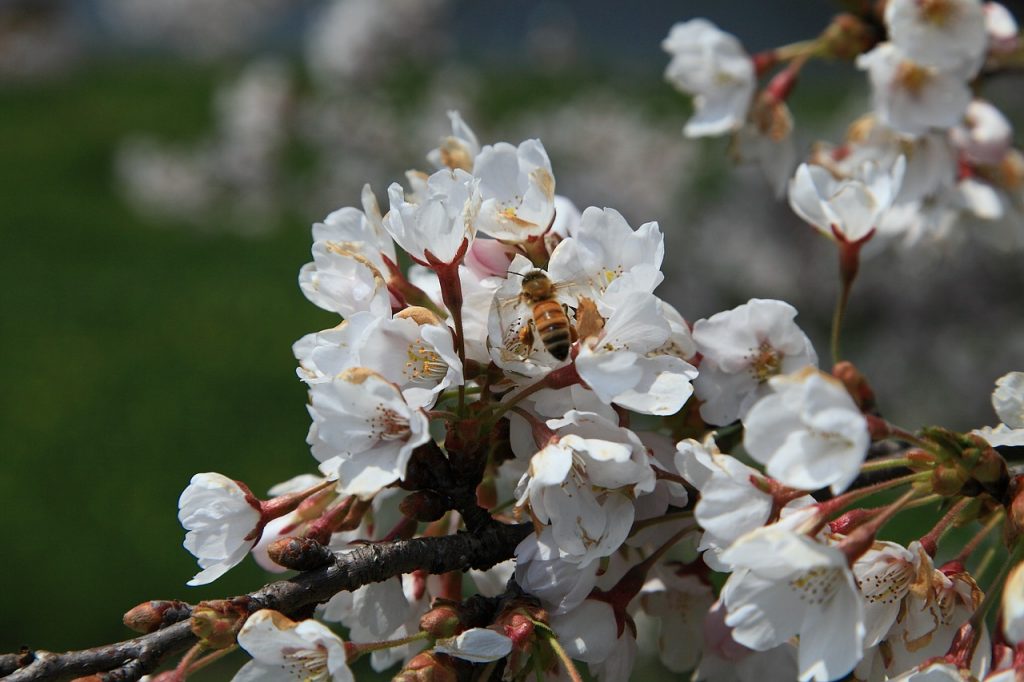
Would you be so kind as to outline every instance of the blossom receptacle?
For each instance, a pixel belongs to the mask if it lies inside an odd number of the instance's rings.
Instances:
[[[234,600],[212,600],[202,602],[194,608],[190,621],[190,626],[193,633],[205,646],[211,649],[221,649],[231,646],[235,643],[237,635],[245,620],[247,613],[244,603]]]
[[[466,628],[458,603],[439,603],[422,616],[419,621],[419,629],[425,631],[435,638],[450,637],[457,634]]]
[[[850,361],[841,361],[834,366],[831,372],[833,376],[841,381],[862,412],[873,412],[877,406],[874,392],[865,376]]]

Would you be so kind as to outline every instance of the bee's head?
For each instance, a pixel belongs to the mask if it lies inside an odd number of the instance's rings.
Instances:
[[[533,299],[542,299],[549,298],[553,292],[553,286],[551,281],[547,274],[538,269],[530,271],[523,276],[522,290],[525,295]]]

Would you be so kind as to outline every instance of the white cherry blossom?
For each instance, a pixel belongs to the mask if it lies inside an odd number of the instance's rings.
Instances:
[[[473,174],[479,181],[479,187],[482,201],[477,224],[479,230],[497,239],[515,242],[542,235],[551,226],[555,212],[555,183],[550,161],[541,141],[534,139],[522,142],[517,148],[505,142],[484,147],[474,161]]]
[[[703,639],[704,619],[715,600],[709,583],[695,575],[674,572],[664,565],[658,565],[654,576],[642,588],[640,602],[645,612],[659,621],[657,642],[659,659],[670,671],[679,673],[694,670],[701,656],[701,648],[695,645]]]
[[[756,650],[766,650],[782,644],[796,634],[800,637],[798,656],[799,680],[837,680],[851,671],[860,658],[865,635],[863,604],[845,556],[839,549],[818,543],[806,536],[781,528],[769,526],[755,530],[740,538],[721,558],[734,569],[722,591],[722,598],[728,611],[726,624],[733,628],[733,638],[739,643]]]
[[[765,465],[768,474],[788,486],[806,490],[814,490],[828,485],[836,495],[847,487],[856,477],[867,454],[870,438],[866,421],[841,382],[812,368],[806,368],[794,374],[778,376],[768,381],[773,392],[763,398],[750,409],[745,420],[744,447],[753,459]]]
[[[350,368],[361,367],[373,370],[400,388],[408,404],[413,407],[431,407],[440,392],[463,382],[461,364],[455,351],[451,331],[426,309],[407,309],[393,318],[376,316],[371,313],[357,313],[335,328],[306,336],[292,347],[300,364],[299,377],[309,383],[322,383]]]
[[[1001,423],[994,427],[984,427],[973,432],[985,438],[992,446],[1024,446],[1024,372],[1016,371],[1008,373],[997,380],[995,389],[992,394],[992,404]]]
[[[459,260],[464,254],[464,249],[473,240],[476,229],[475,225],[480,205],[478,181],[461,169],[441,169],[428,177],[422,195],[414,202],[408,201],[401,186],[395,182],[388,188],[390,210],[384,219],[384,226],[397,244],[418,261],[425,264],[430,260],[428,254],[441,263],[450,264]]]
[[[1006,426],[1015,429],[1024,429],[1024,372],[1016,371],[1005,374],[996,381],[996,387],[992,395],[992,404],[997,415]]]
[[[695,323],[692,338],[703,357],[695,383],[696,396],[701,400],[700,415],[708,423],[722,425],[744,417],[754,403],[769,392],[767,381],[776,374],[793,372],[805,366],[817,364],[817,356],[809,339],[794,322],[797,312],[790,304],[775,300],[753,299],[747,303]]]
[[[990,51],[999,54],[1009,53],[1016,49],[1020,43],[1018,23],[1008,9],[1003,5],[997,2],[985,2],[983,6],[986,30],[988,35]]]
[[[428,153],[427,158],[437,169],[450,168],[472,172],[474,160],[480,152],[480,146],[474,132],[465,122],[458,111],[451,110],[446,113],[451,123],[451,135],[442,138],[439,147]]]
[[[570,199],[564,196],[556,194],[554,198],[555,216],[554,222],[551,227],[549,234],[554,235],[561,239],[575,235],[582,218],[582,214],[574,202]]]
[[[962,74],[914,62],[894,44],[885,42],[857,58],[857,66],[868,73],[872,88],[874,108],[882,122],[902,133],[913,136],[923,134],[934,128],[949,128],[960,121],[972,97],[971,92]]]
[[[613,209],[588,207],[583,213],[573,236],[562,241],[551,254],[548,271],[555,282],[573,282],[587,289],[582,292],[602,305],[605,294],[616,281],[628,273],[638,274],[634,282],[642,280],[650,284],[646,289],[649,294],[663,280],[660,270],[664,254],[664,239],[657,222],[648,222],[633,230],[622,215]]]
[[[714,570],[727,572],[728,568],[719,558],[722,553],[743,535],[765,524],[769,519],[773,509],[773,499],[771,495],[755,485],[754,481],[761,478],[760,473],[729,455],[722,454],[712,441],[702,443],[690,439],[678,442],[675,465],[685,479],[701,492],[694,510],[694,517],[704,531],[697,549],[702,552],[705,563]],[[813,503],[813,499],[806,495],[787,503],[786,509],[797,509]]]
[[[722,31],[707,20],[699,18],[675,24],[661,47],[673,57],[665,72],[666,79],[682,92],[694,96],[694,116],[685,124],[684,133],[689,137],[712,136],[724,134],[739,129],[746,119],[756,85],[755,66],[736,37]]]
[[[649,493],[638,496],[635,502],[635,517],[637,522],[649,519],[661,519],[668,511],[670,506],[680,509],[685,509],[689,501],[689,495],[685,486],[677,480],[680,472],[676,467],[676,448],[672,438],[664,434],[648,431],[636,433],[648,450],[652,467],[658,472],[666,472],[673,477],[658,476],[654,490]],[[640,529],[630,535],[626,542],[629,546],[641,548],[657,548],[669,541],[679,531],[688,526],[696,532],[697,528],[691,519],[678,519],[674,521],[656,523]]]
[[[551,617],[551,626],[570,658],[587,663],[592,673],[600,680],[607,682],[629,679],[636,653],[635,633],[628,625],[620,630],[613,607],[604,601],[588,599],[572,611]]]
[[[410,407],[397,386],[371,370],[356,367],[346,370],[328,382],[315,383],[310,386],[311,403],[308,408],[313,420],[309,436],[314,456],[321,462],[321,471],[327,476],[337,478],[342,493],[370,497],[384,487],[404,477],[405,468],[414,449],[429,439],[428,418],[421,410]]]
[[[187,583],[192,586],[209,584],[242,561],[259,538],[261,515],[259,503],[248,490],[235,481],[217,473],[210,472],[195,474],[179,499],[179,521],[187,531],[184,547],[196,557],[202,570]]]
[[[527,536],[516,548],[515,577],[517,584],[526,592],[540,599],[553,615],[574,610],[590,594],[596,583],[596,574],[600,563],[595,561],[585,565],[562,558],[562,553],[554,539],[551,527],[545,527],[540,533]]]
[[[517,486],[517,505],[521,507],[528,503],[533,516],[539,523],[551,526],[553,537],[564,557],[583,565],[610,554],[625,541],[634,518],[634,507],[629,497],[652,491],[656,481],[646,450],[635,434],[595,414],[570,411],[563,420],[549,420],[548,426],[557,431],[557,437],[531,457],[528,471]]]
[[[591,390],[579,384],[575,384],[567,388],[555,390],[551,389],[545,389],[537,392],[530,397],[534,409],[538,415],[548,419],[561,419],[571,410],[598,414],[610,422],[615,422],[619,419],[615,411],[609,404],[604,402]]]
[[[295,622],[275,611],[264,609],[249,616],[238,635],[238,644],[252,656],[253,660],[243,666],[233,678],[231,682],[284,682],[292,680],[299,682],[354,682],[355,677],[347,665],[344,643],[341,638],[327,627],[313,619]]]
[[[789,188],[789,204],[800,217],[830,238],[856,242],[869,236],[895,200],[901,185],[906,165],[905,157],[900,156],[890,169],[882,169],[872,162],[866,162],[858,171],[855,178],[838,181],[823,167],[805,164],[799,166]]]
[[[889,0],[885,7],[885,20],[890,40],[901,49],[907,57],[921,64],[949,70],[959,70],[972,77],[981,66],[987,46],[986,23],[981,1],[977,0],[931,0],[924,2],[917,0]]]
[[[840,148],[820,143],[810,157],[810,165],[825,167],[837,181],[863,179],[860,174],[869,162],[877,169],[892,169],[900,157],[904,157],[906,165],[898,193],[890,210],[881,217],[878,227],[880,233],[893,233],[902,231],[889,226],[889,216],[906,203],[930,198],[949,191],[955,185],[957,170],[957,152],[946,130],[938,130],[913,137],[909,137],[884,124],[874,115],[868,114],[855,121],[850,127],[846,138]],[[898,226],[906,219],[901,215],[894,225]]]
[[[365,260],[353,255],[331,250],[330,246],[314,245],[313,250],[314,262],[302,268],[299,278],[301,288],[309,300],[320,307],[346,317],[360,311],[369,311],[378,316],[389,314],[391,310],[391,301],[385,280],[380,271],[370,266]]]
[[[431,597],[424,584],[417,577],[408,574],[381,582],[365,585],[351,592],[339,592],[317,611],[322,620],[341,623],[349,629],[349,640],[356,643],[367,643],[401,639],[419,631],[419,620],[429,607]],[[374,651],[371,657],[371,664],[374,670],[380,672],[403,660],[407,660],[426,647],[425,641],[419,640],[400,646]],[[352,546],[346,540],[338,553],[351,552]],[[332,541],[332,549],[337,546]]]
[[[969,162],[976,165],[995,165],[1001,162],[1013,145],[1013,129],[1008,119],[995,106],[983,100],[975,99],[969,104],[962,124],[952,129],[949,133],[954,144]]]
[[[703,636],[703,647],[699,667],[694,671],[693,678],[694,682],[706,680],[710,682],[792,682],[797,676],[797,647],[790,642],[764,651],[755,651],[738,643],[732,638],[732,629],[725,625],[727,613],[720,599],[712,605],[704,619]]]
[[[697,376],[697,369],[678,356],[660,351],[669,342],[672,330],[660,307],[658,299],[650,294],[639,292],[626,297],[607,320],[600,334],[581,343],[576,368],[584,382],[603,400],[643,414],[670,415],[679,411],[693,392],[692,382]]]
[[[905,598],[900,617],[883,642],[886,650],[884,658],[885,671],[890,675],[906,671],[934,657],[945,655],[961,626],[968,621],[981,601],[983,595],[972,577],[962,570],[946,568],[932,569],[930,561],[922,557],[917,578]]]
[[[462,316],[467,358],[487,364],[491,360],[488,347],[488,327],[496,292],[502,285],[507,283],[506,273],[514,269],[510,263],[500,276],[486,276],[479,274],[470,266],[464,264],[459,267],[458,271],[463,297]],[[438,278],[433,271],[414,264],[409,271],[409,281],[423,290],[440,309],[445,310],[442,300]]]
[[[347,207],[333,212],[324,221],[313,225],[313,261],[302,267],[299,276],[300,288],[310,301],[323,309],[338,313],[346,317],[360,311],[369,311],[378,316],[390,314],[391,298],[386,285],[387,269],[383,259],[397,260],[393,243],[383,227],[380,210],[373,194],[368,185],[362,189],[363,210]]]
[[[873,646],[885,638],[896,621],[905,598],[916,581],[922,564],[931,571],[931,562],[919,543],[914,543],[908,548],[889,541],[878,541],[855,561],[852,568],[859,589],[865,601],[865,647]]]

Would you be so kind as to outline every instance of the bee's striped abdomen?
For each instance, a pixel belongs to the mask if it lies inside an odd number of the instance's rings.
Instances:
[[[570,322],[562,306],[555,300],[546,300],[535,303],[533,310],[533,319],[539,337],[546,350],[554,357],[559,360],[564,360],[568,357],[571,343]]]

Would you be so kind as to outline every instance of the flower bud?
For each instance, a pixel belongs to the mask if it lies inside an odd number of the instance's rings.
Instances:
[[[832,375],[841,381],[846,389],[862,412],[872,412],[876,406],[874,393],[865,376],[851,363],[847,361],[841,361],[832,368]]]
[[[1005,460],[999,453],[980,437],[968,434],[969,438],[978,445],[965,450],[963,459],[971,465],[970,473],[974,479],[984,484],[993,484],[998,483],[1008,476]]]
[[[400,511],[405,516],[420,522],[431,522],[439,520],[448,511],[449,506],[442,496],[432,491],[422,490],[410,494],[404,498],[400,504]]]
[[[923,450],[917,449],[912,449],[905,454],[905,458],[910,462],[910,468],[916,471],[922,471],[934,465],[936,459],[933,454]]]
[[[968,479],[965,473],[956,465],[944,464],[940,464],[933,471],[931,480],[933,492],[939,495],[951,497],[959,493]]]
[[[204,646],[211,649],[222,649],[231,646],[235,643],[237,634],[245,620],[246,615],[244,606],[233,601],[225,600],[212,600],[202,602],[195,607],[190,620],[191,630]]]
[[[333,553],[329,549],[313,538],[305,537],[284,537],[274,541],[267,548],[268,555],[273,562],[286,568],[299,571],[309,571],[330,564],[334,559]]]
[[[535,631],[537,623],[549,623],[549,616],[547,611],[531,598],[523,598],[514,600],[505,607],[494,621],[495,625],[499,626],[507,637],[511,639],[516,650],[525,651],[532,650]]]
[[[457,682],[458,676],[454,660],[450,657],[429,651],[419,654],[409,661],[401,671],[393,678],[393,682]]]
[[[843,514],[839,517],[829,523],[831,533],[846,535],[873,515],[877,513],[877,509],[853,509]]]
[[[335,489],[330,488],[318,492],[305,499],[297,508],[295,514],[300,521],[308,521],[319,517],[329,505],[337,499],[338,495]]]
[[[465,629],[458,604],[442,603],[427,611],[421,618],[419,622],[420,629],[429,633],[435,639],[451,637],[461,632]]]
[[[177,600],[153,600],[139,604],[124,614],[123,619],[124,625],[134,631],[145,634],[153,632],[165,626],[188,617],[191,611],[189,605]]]
[[[365,515],[371,508],[371,501],[355,498],[343,519],[333,528],[333,532],[340,532],[353,530],[359,527],[362,522]]]
[[[525,649],[532,641],[535,630],[535,626],[532,620],[519,611],[511,614],[508,618],[504,619],[503,628],[504,634],[512,640],[513,646],[517,649]]]

